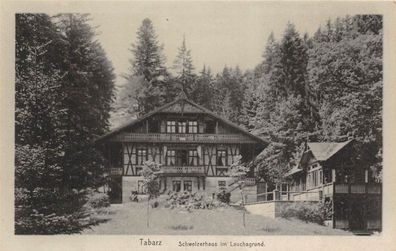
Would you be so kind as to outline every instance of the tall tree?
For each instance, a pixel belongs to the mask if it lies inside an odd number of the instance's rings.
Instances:
[[[163,45],[159,45],[159,42],[151,20],[146,17],[142,22],[142,24],[138,30],[137,33],[136,43],[132,44],[131,51],[134,57],[130,60],[131,66],[129,75],[138,76],[144,76],[147,81],[149,82],[166,74],[165,62],[165,58],[163,54]]]
[[[191,52],[186,46],[186,41],[184,36],[183,41],[181,47],[178,48],[178,53],[174,61],[173,65],[173,69],[176,75],[175,78],[175,82],[181,85],[181,89],[188,95],[191,96],[190,94],[194,91],[196,76],[194,73],[194,68],[191,56]]]
[[[213,77],[211,71],[209,67],[204,66],[200,73],[199,74],[195,83],[193,90],[190,95],[190,98],[197,103],[207,108],[208,109],[213,110],[213,98],[214,94],[213,93]]]
[[[278,82],[279,93],[281,96],[286,97],[290,94],[300,95],[301,97],[305,97],[306,77],[306,69],[308,61],[307,50],[302,39],[301,39],[299,34],[296,30],[294,24],[288,23],[279,47],[280,53],[280,58],[275,67],[274,73],[272,75],[273,81]]]
[[[98,136],[103,134],[107,129],[111,103],[113,99],[114,76],[112,67],[99,43],[95,39],[95,32],[89,24],[89,15],[85,14],[63,14],[56,17],[57,27],[61,33],[66,44],[63,49],[64,58],[63,61],[63,70],[65,73],[62,84],[62,90],[65,94],[64,105],[67,112],[67,120],[63,126],[66,133],[65,148],[65,156],[63,166],[65,170],[64,183],[68,189],[77,188],[77,189],[93,185],[97,182],[103,169],[97,169],[100,164],[100,155],[92,144],[93,140]]]
[[[76,132],[76,125],[69,122],[71,112],[67,104],[70,93],[67,88],[68,77],[64,67],[66,41],[49,16],[42,14],[17,14],[16,19],[16,106],[15,121],[16,125],[15,174],[15,232],[22,234],[39,234],[72,233],[78,232],[87,225],[87,215],[82,206],[84,202],[84,193],[72,188],[86,188],[86,181],[83,186],[73,183],[70,175],[69,162],[85,170],[84,163],[76,161],[84,153],[76,151],[73,156],[68,152],[70,148],[68,135],[71,131]],[[84,138],[79,142],[86,147],[90,147]],[[81,181],[85,181],[85,176],[80,176]],[[88,180],[91,175],[86,175]],[[90,133],[96,133],[92,129]],[[99,97],[98,101],[103,102]]]
[[[147,18],[145,18],[137,32],[136,42],[132,46],[130,50],[132,53],[132,57],[130,61],[131,66],[128,73],[124,76],[127,81],[126,85],[136,85],[136,88],[127,88],[130,90],[136,90],[130,96],[137,101],[137,114],[140,115],[144,114],[156,108],[173,99],[177,92],[174,86],[170,81],[170,77],[165,66],[165,58],[163,54],[163,45],[160,45],[151,20]],[[139,77],[143,77],[142,81],[136,81]]]

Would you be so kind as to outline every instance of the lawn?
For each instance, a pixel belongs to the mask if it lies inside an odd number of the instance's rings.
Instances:
[[[212,209],[213,210],[201,209],[197,209],[190,213],[183,210],[165,208],[161,207],[155,208],[150,208],[150,227],[147,227],[146,207],[147,203],[143,201],[138,203],[127,203],[119,205],[112,204],[107,214],[102,215],[99,217],[108,219],[108,221],[100,224],[84,231],[83,234],[129,234],[134,235],[138,234],[195,235],[349,235],[349,232],[329,228],[315,224],[302,222],[297,220],[275,219],[260,216],[256,215],[246,214],[246,227],[243,227],[243,211],[232,207]]]

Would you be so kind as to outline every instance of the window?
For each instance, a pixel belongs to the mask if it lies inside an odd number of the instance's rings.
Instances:
[[[226,189],[226,181],[222,180],[220,180],[219,179],[218,184],[219,189],[224,190],[222,189]]]
[[[319,179],[318,184],[321,184],[319,185],[323,184],[323,171],[321,170],[319,170]]]
[[[217,166],[226,166],[226,151],[224,150],[218,150],[217,153]]]
[[[191,193],[192,189],[192,181],[188,180],[187,180],[183,182],[184,186],[184,191],[190,191]]]
[[[191,133],[198,133],[198,125],[197,121],[188,121],[188,132]]]
[[[172,190],[176,192],[180,192],[181,188],[181,181],[173,181],[172,186]]]
[[[170,166],[174,166],[176,162],[176,151],[174,150],[169,150],[167,151],[166,160],[166,165]]]
[[[178,133],[186,133],[187,123],[185,122],[178,122]]]
[[[198,165],[198,154],[197,150],[189,150],[188,153],[188,162],[190,166],[194,166]]]
[[[142,165],[147,159],[147,153],[146,149],[137,149],[137,153],[136,160],[137,165]]]
[[[166,122],[167,128],[166,126],[167,130],[166,128],[167,133],[176,133],[176,121],[168,121]]]
[[[315,188],[318,184],[317,171],[313,171],[312,173],[313,177],[313,185]]]

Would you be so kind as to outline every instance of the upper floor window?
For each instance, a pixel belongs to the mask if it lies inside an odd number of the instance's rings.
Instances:
[[[167,151],[166,160],[166,165],[170,166],[174,166],[176,161],[176,151],[174,150],[169,150]]]
[[[185,122],[178,122],[178,133],[186,133],[187,123]]]
[[[198,154],[197,150],[189,150],[188,153],[188,162],[190,166],[194,166],[198,165]]]
[[[146,149],[137,149],[136,162],[138,165],[142,165],[147,159],[147,153]]]
[[[167,121],[166,124],[166,129],[167,133],[176,133],[176,121]]]
[[[196,121],[188,121],[188,129],[189,133],[198,133],[198,122]]]
[[[217,153],[217,166],[225,166],[227,165],[226,160],[226,150],[218,150]]]

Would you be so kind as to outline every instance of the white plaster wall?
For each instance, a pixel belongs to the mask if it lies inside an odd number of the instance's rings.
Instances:
[[[218,193],[220,190],[218,185],[218,181],[226,181],[226,190],[231,183],[233,179],[230,177],[206,177],[206,179],[205,192],[209,194],[216,193]]]

